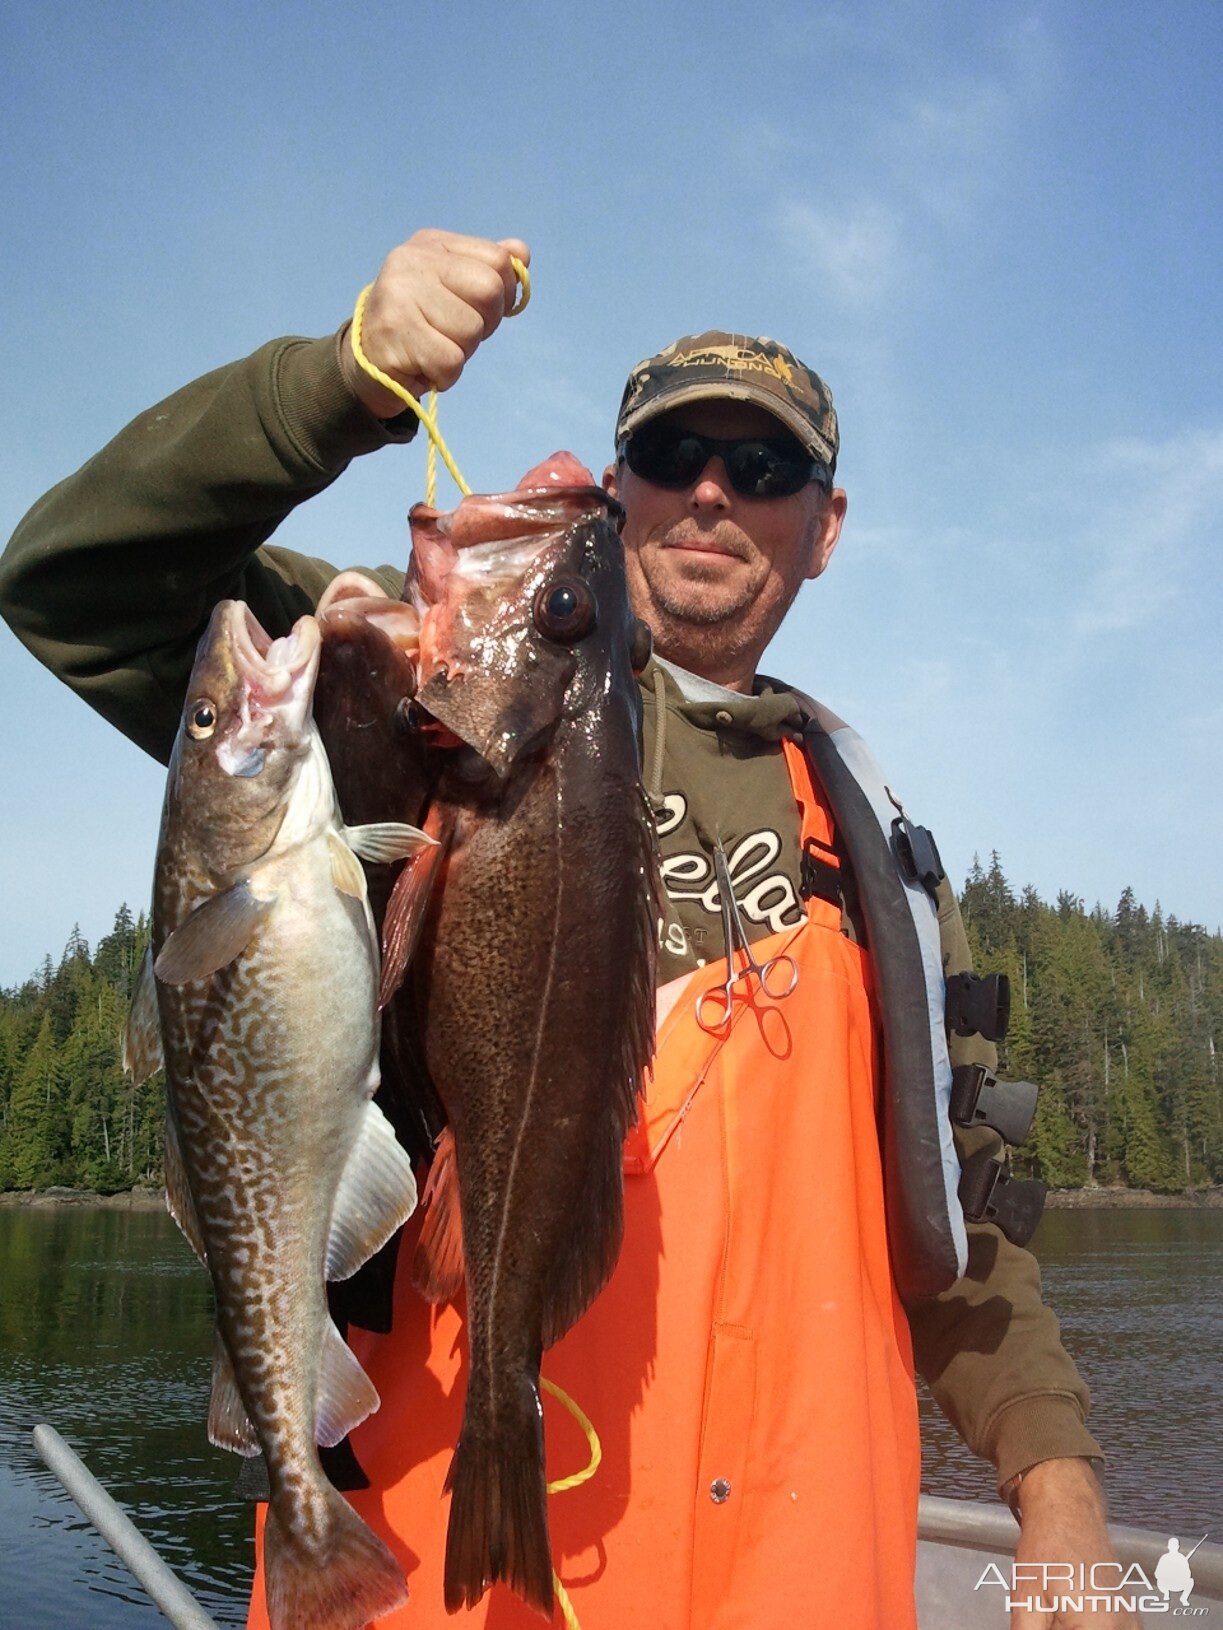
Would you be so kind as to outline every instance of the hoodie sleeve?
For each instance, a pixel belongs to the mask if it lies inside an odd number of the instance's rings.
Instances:
[[[273,636],[287,632],[297,617],[311,610],[336,567],[265,544],[277,526],[299,503],[328,487],[355,456],[413,436],[416,420],[378,421],[349,390],[339,364],[341,333],[319,340],[290,338],[273,341],[243,360],[209,373],[135,419],[90,461],[44,496],[21,521],[0,562],[0,613],[34,655],[133,741],[165,762],[170,752],[197,643],[218,600],[241,597]],[[396,597],[402,590],[402,573],[382,567],[376,575]]]
[[[995,1465],[999,1488],[1020,1471],[1042,1460],[1065,1457],[1103,1458],[1102,1451],[1085,1426],[1090,1394],[1060,1339],[1057,1316],[1042,1302],[1040,1272],[1034,1255],[1011,1243],[994,1224],[968,1224],[969,1258],[966,1275],[942,1295],[908,1308],[917,1367],[944,1413],[968,1445]],[[971,957],[959,907],[946,879],[940,887],[939,910],[945,974],[970,970]],[[996,1068],[996,1048],[979,1037],[951,1037],[952,1065],[976,1061]],[[955,1132],[961,1159],[989,1144],[1002,1153],[1001,1140],[987,1127]]]

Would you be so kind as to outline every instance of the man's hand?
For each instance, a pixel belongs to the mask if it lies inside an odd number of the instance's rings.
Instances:
[[[1028,1566],[1030,1577],[1042,1576],[1042,1585],[1020,1583],[1015,1596],[1031,1595],[1047,1602],[1053,1596],[1090,1594],[1078,1588],[1079,1564],[1117,1560],[1108,1536],[1104,1493],[1088,1460],[1067,1458],[1041,1462],[1029,1470],[1018,1487],[1022,1524],[1015,1561]],[[1086,1610],[1082,1611],[1061,1611],[1055,1614],[1029,1612],[1017,1607],[1012,1610],[1010,1630],[1088,1630],[1140,1630],[1141,1622],[1135,1614]],[[1052,1581],[1044,1588],[1041,1565],[1070,1563],[1074,1569],[1074,1584]],[[1109,1584],[1119,1583],[1120,1573],[1110,1570],[1107,1576]]]
[[[419,231],[388,255],[368,296],[362,323],[362,347],[369,360],[419,398],[430,388],[446,389],[454,384],[480,343],[493,333],[516,300],[517,281],[509,260],[512,254],[528,265],[531,251],[517,238],[498,242],[431,229]],[[403,411],[403,403],[363,371],[352,352],[350,335],[345,337],[341,362],[350,387],[375,415],[388,419]]]

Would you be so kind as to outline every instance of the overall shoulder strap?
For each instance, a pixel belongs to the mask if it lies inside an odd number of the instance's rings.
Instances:
[[[905,842],[911,831],[865,743],[848,725],[812,699],[795,692],[807,718],[803,742],[829,803],[858,886],[879,997],[885,1069],[882,1144],[889,1241],[897,1287],[905,1301],[932,1296],[948,1288],[967,1268],[967,1235],[957,1190],[961,1171],[949,1118],[952,1078],[945,1028],[945,994],[937,910],[929,889],[898,862],[897,835]]]

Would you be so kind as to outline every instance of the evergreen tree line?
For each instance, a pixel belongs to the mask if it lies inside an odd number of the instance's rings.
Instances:
[[[960,900],[977,970],[1006,972],[1013,987],[1010,1030],[1001,1050],[1002,1074],[1038,1081],[1042,1087],[1033,1134],[1015,1157],[1016,1169],[1060,1188],[1107,1182],[1172,1192],[1223,1180],[1223,1108],[1215,1043],[1223,1023],[1223,936],[1140,906],[1128,888],[1112,915],[1064,891],[1051,907],[1029,887],[1016,897],[995,852],[987,870],[975,860]],[[121,1068],[122,1030],[150,929],[124,905],[93,953],[75,929],[57,965],[49,958],[20,988],[0,992],[0,1190],[60,1185],[110,1192],[160,1181],[164,1086],[161,1075],[135,1089]]]
[[[29,1189],[62,1185],[110,1193],[160,1181],[165,1100],[162,1074],[136,1090],[122,1069],[122,1035],[134,985],[149,937],[147,918],[134,919],[125,904],[93,954],[75,927],[57,966],[47,956],[40,970],[16,990],[0,991],[0,1189]]]
[[[1000,1074],[1041,1084],[1033,1133],[1015,1157],[1016,1171],[1041,1177],[1054,1188],[1114,1183],[1171,1192],[1223,1181],[1223,1110],[1216,1047],[1223,1023],[1223,936],[1139,905],[1128,887],[1111,915],[1064,890],[1050,907],[1029,886],[1016,898],[995,851],[987,870],[974,860],[961,900],[976,969],[1007,973],[1013,991],[1009,1032],[1000,1049]]]

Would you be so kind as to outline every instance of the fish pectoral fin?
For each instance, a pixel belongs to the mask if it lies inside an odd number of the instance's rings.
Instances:
[[[462,1286],[464,1278],[463,1237],[453,1128],[446,1126],[440,1135],[429,1171],[422,1202],[425,1216],[413,1264],[413,1283],[427,1301],[440,1302],[452,1299]]]
[[[375,1387],[333,1323],[326,1320],[320,1353],[315,1434],[317,1444],[328,1448],[335,1447],[353,1428],[379,1408],[380,1400]]]
[[[219,1330],[214,1333],[212,1384],[207,1429],[210,1443],[248,1457],[260,1454],[260,1445],[239,1393],[232,1358]]]
[[[453,824],[439,827],[439,836],[427,847],[419,848],[396,878],[383,920],[382,964],[379,994],[379,1010],[385,1008],[400,986],[422,930],[435,883],[453,833]]]
[[[409,857],[421,848],[436,846],[437,840],[415,826],[403,823],[384,822],[345,827],[343,837],[348,846],[364,859],[375,862],[388,862]]]
[[[164,1065],[164,1057],[151,946],[145,952],[137,979],[123,1038],[123,1067],[137,1089]]]
[[[367,897],[367,886],[364,872],[359,860],[347,843],[336,833],[332,831],[327,833],[327,840],[332,880],[337,891],[363,902]]]
[[[154,973],[164,983],[178,985],[209,976],[235,959],[249,944],[259,925],[272,909],[276,897],[258,898],[245,879],[199,906],[167,937],[154,964]]]
[[[412,1214],[418,1197],[411,1162],[382,1111],[371,1101],[366,1105],[357,1137],[348,1157],[335,1195],[324,1274],[328,1281],[343,1280],[355,1273]]]
[[[171,1112],[167,1109],[165,1130],[163,1164],[166,1193],[167,1209],[202,1263],[207,1264],[205,1245],[193,1197],[190,1190],[177,1129]]]

